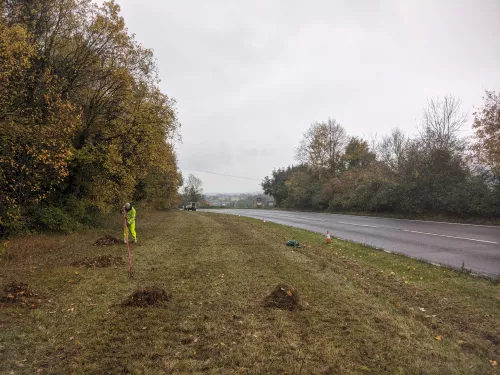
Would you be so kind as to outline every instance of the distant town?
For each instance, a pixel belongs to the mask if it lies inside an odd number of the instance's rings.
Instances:
[[[254,208],[259,207],[268,208],[274,206],[274,199],[270,196],[256,192],[254,193],[236,193],[232,194],[224,193],[211,193],[204,196],[203,204],[201,206],[228,208]]]

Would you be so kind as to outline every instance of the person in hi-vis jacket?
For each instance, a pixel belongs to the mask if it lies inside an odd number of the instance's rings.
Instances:
[[[125,216],[128,229],[134,243],[137,243],[136,230],[135,232],[136,216],[136,210],[130,203],[126,203],[122,208],[122,214]],[[128,230],[124,229],[124,241],[126,244],[127,240],[127,231]]]

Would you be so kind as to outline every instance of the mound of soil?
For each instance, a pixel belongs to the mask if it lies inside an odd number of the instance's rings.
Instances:
[[[80,260],[73,262],[72,265],[76,267],[81,267],[85,266],[89,268],[104,268],[121,265],[125,264],[124,260],[120,257],[115,257],[109,254],[105,254],[94,258],[90,258],[86,257]]]
[[[0,303],[18,303],[24,305],[28,303],[28,299],[35,296],[35,295],[30,289],[26,283],[11,283],[4,288],[4,292],[5,294],[0,297]]]
[[[152,286],[139,289],[122,302],[122,306],[135,306],[144,307],[151,306],[159,304],[163,302],[167,302],[170,300],[170,296],[161,288],[156,286]]]
[[[105,246],[109,246],[121,243],[123,241],[121,241],[117,238],[112,236],[106,235],[106,236],[99,238],[94,244],[94,246],[98,246],[102,247]]]
[[[300,302],[298,294],[295,288],[289,286],[284,284],[279,284],[271,293],[271,294],[264,299],[264,307],[269,308],[275,308],[285,310],[293,311],[302,308]]]

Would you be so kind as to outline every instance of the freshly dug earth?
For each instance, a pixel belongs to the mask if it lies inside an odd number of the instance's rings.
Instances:
[[[122,306],[130,306],[145,307],[160,304],[163,302],[169,302],[170,298],[165,291],[161,288],[157,286],[152,286],[139,289],[130,296],[124,301],[122,302]]]
[[[264,299],[264,307],[269,308],[275,308],[285,310],[293,311],[302,308],[300,304],[299,297],[297,292],[295,288],[289,286],[284,284],[279,284],[271,293],[271,294]]]
[[[11,283],[4,288],[4,295],[0,297],[0,302],[5,303],[17,303],[24,304],[28,303],[29,298],[34,297],[34,293],[30,289],[26,283]]]
[[[124,260],[120,257],[117,257],[107,254],[92,258],[86,257],[80,260],[73,262],[72,265],[76,267],[101,268],[105,268],[113,266],[117,266],[125,264]]]
[[[103,268],[69,267],[72,261],[85,257],[91,259],[107,253],[124,256],[105,247],[90,246],[101,233],[118,233],[123,224],[120,219],[106,221],[106,227],[63,236],[43,234],[12,238],[8,250],[17,256],[10,260],[0,257],[0,297],[10,281],[23,281],[44,298],[37,310],[19,309],[16,303],[3,303],[0,313],[0,374],[94,374],[248,375],[252,374],[429,375],[500,375],[500,340],[500,285],[494,282],[336,239],[326,246],[323,235],[302,230],[235,216],[173,210],[168,212],[143,211],[137,228],[144,245],[131,251],[135,277],[129,280],[127,266]],[[161,292],[131,300],[149,307],[123,307],[122,301],[141,288],[155,285],[164,289],[173,299],[149,304],[168,295]],[[307,308],[300,311],[276,308],[291,285],[300,293],[299,304]],[[290,249],[283,244],[292,237],[307,245],[307,249]],[[280,291],[271,295],[272,306],[266,309],[263,299],[280,283]],[[284,307],[290,308],[289,296],[287,292]]]
[[[100,238],[94,243],[94,246],[98,246],[101,247],[106,246],[110,246],[121,243],[122,241],[121,242],[118,238],[108,235],[105,236]]]

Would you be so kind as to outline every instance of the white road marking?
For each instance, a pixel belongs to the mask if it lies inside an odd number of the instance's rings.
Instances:
[[[434,233],[424,232],[402,229],[371,225],[361,224],[357,224],[345,222],[336,222],[339,224],[349,225],[353,226],[384,229],[389,229],[418,234],[434,236],[456,239],[470,241],[492,244],[498,244],[498,242],[478,239],[455,236]],[[281,215],[276,215],[280,217],[288,217],[298,219],[305,219],[313,221],[324,221],[326,220],[317,219],[306,217],[294,215],[288,215],[285,214]],[[424,222],[441,223],[443,222],[436,222],[419,220],[393,219],[394,220],[419,221]],[[262,212],[261,215],[264,216],[272,216],[274,213],[267,213]],[[442,223],[444,224],[471,225],[473,224],[447,223]],[[481,225],[472,225],[474,226],[479,226]]]
[[[402,219],[394,218],[379,216],[372,216],[354,215],[355,217],[373,219],[382,219],[402,221],[407,221],[427,223],[454,225],[468,226],[479,227],[493,228],[500,229],[500,226],[496,225],[483,225],[477,224],[461,223],[457,223],[441,221],[422,220],[414,219]],[[274,212],[268,213],[265,214],[271,215],[275,215],[279,216],[281,213],[279,210]],[[333,213],[332,215],[345,216],[349,215],[337,214]],[[281,215],[288,217],[297,217],[292,215]],[[326,221],[324,220],[316,220],[317,221]],[[315,220],[310,218],[309,218],[311,220]]]
[[[337,222],[338,224],[342,224],[356,226],[364,227],[377,228],[382,228],[387,229],[389,228],[383,227],[370,225],[356,224],[344,222]]]
[[[489,241],[485,240],[475,239],[462,237],[446,235],[432,233],[415,231],[407,230],[402,230],[405,232],[420,234],[436,236],[465,240],[478,242],[494,244],[498,244],[498,242]]]
[[[449,225],[456,225],[467,226],[480,227],[493,228],[500,229],[500,226],[490,225],[471,224],[467,223],[457,223],[449,222],[435,221],[425,220],[405,219],[385,218],[386,219],[396,220],[405,221],[412,221],[426,223],[444,224]],[[384,218],[382,217],[376,217],[379,218]],[[375,217],[370,217],[373,218]]]
[[[416,231],[403,229],[383,227],[379,226],[364,225],[345,222],[336,222],[339,224],[349,225],[354,226],[365,227],[385,229],[390,229],[402,231],[410,233],[435,236],[450,238],[463,240],[479,242],[493,244],[498,244],[498,242],[470,238],[462,237],[447,235],[433,233]]]

